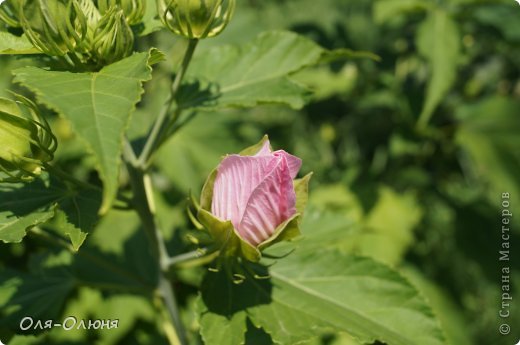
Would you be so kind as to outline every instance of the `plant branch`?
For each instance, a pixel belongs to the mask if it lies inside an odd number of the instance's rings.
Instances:
[[[149,161],[156,150],[159,147],[160,143],[164,141],[164,137],[171,122],[174,122],[178,116],[178,111],[175,111],[173,120],[169,116],[171,107],[175,101],[179,89],[191,61],[193,54],[198,43],[198,39],[190,39],[188,45],[184,58],[172,84],[170,95],[164,104],[159,115],[151,129],[144,147],[138,159],[138,164],[144,171],[149,165]]]
[[[167,310],[176,332],[178,340],[178,344],[182,345],[186,344],[185,332],[179,314],[174,292],[165,274],[168,268],[169,258],[163,236],[156,218],[150,176],[137,167],[128,162],[132,158],[126,156],[130,153],[125,151],[125,159],[127,166],[134,195],[134,206],[141,220],[143,228],[147,236],[150,245],[150,249],[157,262],[159,275],[156,289]]]
[[[168,266],[170,269],[174,267],[179,268],[187,268],[204,265],[214,260],[219,254],[218,248],[213,249],[209,248],[202,248],[197,250],[172,257],[169,258],[168,262]]]
[[[147,171],[152,156],[168,134],[168,130],[172,122],[176,121],[180,112],[178,108],[171,119],[170,110],[176,99],[177,93],[187,70],[198,42],[198,40],[190,40],[184,58],[172,84],[170,95],[163,106],[159,115],[151,129],[141,154],[137,158],[130,143],[125,139],[123,154],[123,159],[128,170],[130,182],[133,192],[133,205],[140,218],[149,242],[151,251],[156,260],[158,267],[158,284],[156,288],[156,292],[168,313],[169,318],[173,326],[168,333],[168,338],[172,344],[185,345],[187,342],[183,325],[179,315],[179,311],[175,295],[167,276],[170,260],[165,243],[156,215],[151,179]]]

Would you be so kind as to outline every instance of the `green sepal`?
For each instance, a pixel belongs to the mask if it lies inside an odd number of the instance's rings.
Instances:
[[[220,257],[242,257],[253,262],[258,262],[261,258],[261,254],[259,250],[241,238],[231,222],[232,221],[223,221],[214,216],[208,211],[203,209],[199,209],[198,214],[198,218],[213,238],[217,243],[218,247],[220,247]]]
[[[306,206],[308,201],[308,192],[309,188],[308,186],[313,173],[311,172],[306,175],[302,178],[294,180],[293,184],[296,196],[296,208],[297,212],[303,215]]]
[[[211,209],[213,194],[214,184],[218,173],[217,169],[214,169],[210,174],[206,180],[203,186],[201,194],[200,204],[200,208],[210,211]]]
[[[263,146],[265,142],[269,140],[268,135],[264,135],[262,139],[257,143],[251,146],[250,146],[239,152],[239,155],[244,156],[252,156],[259,152]]]
[[[287,241],[291,240],[300,236],[301,234],[299,227],[300,220],[301,218],[301,214],[297,213],[278,226],[274,233],[270,238],[263,242],[259,244],[258,249],[261,251],[279,242],[283,241]]]

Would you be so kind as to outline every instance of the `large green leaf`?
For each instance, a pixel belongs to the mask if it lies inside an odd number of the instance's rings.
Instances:
[[[331,331],[346,332],[367,343],[379,340],[391,345],[438,345],[445,344],[444,336],[430,308],[414,287],[401,276],[387,267],[372,260],[331,251],[324,250],[305,255],[293,254],[272,266],[269,271],[270,280],[258,280],[248,273],[245,283],[238,285],[234,284],[223,270],[218,273],[208,273],[202,288],[202,297],[205,307],[202,311],[201,322],[202,332],[207,344],[231,345],[240,344],[245,327],[239,320],[249,317],[255,326],[264,328],[276,344],[294,344]],[[228,327],[224,339],[222,327]],[[257,272],[260,276],[266,272]],[[217,322],[221,327],[214,327]]]
[[[96,190],[76,190],[55,179],[49,179],[45,176],[29,184],[6,184],[0,185],[0,229],[0,240],[8,243],[19,242],[25,237],[26,231],[35,226],[43,223],[56,216],[57,223],[55,229],[69,237],[75,250],[78,250],[85,239],[89,231],[93,229],[98,218],[97,211],[101,202],[101,193]]]
[[[298,71],[307,66],[317,63],[326,51],[311,40],[290,32],[268,32],[260,35],[252,42],[242,47],[230,46],[222,46],[213,48],[195,58],[188,72],[188,82],[185,86],[179,101],[182,107],[196,107],[204,109],[212,109],[218,107],[250,107],[264,103],[276,103],[287,104],[294,108],[301,108],[304,104],[308,89],[288,78],[290,74]],[[196,78],[198,82],[189,83],[190,79]],[[188,92],[199,89],[195,95]]]
[[[456,24],[447,12],[439,9],[431,11],[426,19],[420,26],[417,31],[416,39],[419,53],[427,59],[430,65],[431,75],[427,88],[426,97],[420,117],[419,125],[423,126],[427,124],[434,111],[453,84],[455,80],[460,50],[460,35]]]
[[[48,71],[33,67],[22,68],[14,71],[16,81],[26,86],[37,94],[38,100],[70,120],[73,129],[85,143],[95,156],[100,176],[104,183],[104,192],[101,213],[106,212],[113,202],[117,193],[120,162],[120,156],[122,148],[123,136],[132,113],[143,92],[142,83],[151,78],[151,69],[149,65],[150,53],[138,53],[114,64],[110,65],[95,73],[79,73]]]

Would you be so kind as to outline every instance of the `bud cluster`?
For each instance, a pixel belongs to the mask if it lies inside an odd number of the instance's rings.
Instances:
[[[0,8],[0,20],[12,27],[21,27],[30,42],[44,54],[63,59],[72,66],[95,69],[117,61],[131,54],[134,44],[134,35],[131,26],[141,23],[144,14],[145,6],[143,0],[7,0]]]
[[[40,113],[38,107],[30,100],[17,94],[18,102],[3,98],[0,98],[0,172],[4,173],[0,176],[0,181],[9,182],[30,181],[40,174],[45,164],[53,159],[54,153],[57,147],[56,139],[51,130],[49,125]]]

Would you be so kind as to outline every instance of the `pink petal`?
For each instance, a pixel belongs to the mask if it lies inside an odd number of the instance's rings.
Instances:
[[[299,158],[288,153],[283,150],[278,150],[272,153],[276,156],[284,156],[287,161],[292,180],[293,179],[295,179],[299,171],[302,164],[302,160]]]
[[[223,220],[230,220],[237,229],[248,201],[250,195],[276,165],[276,158],[270,154],[263,156],[251,156],[229,155],[222,161],[218,168],[218,173],[214,185],[212,205],[212,214]]]
[[[241,236],[246,240],[255,246],[271,237],[278,226],[290,217],[296,212],[295,208],[296,198],[288,162],[284,155],[277,156],[277,165],[263,181],[256,187],[248,201],[241,221],[237,229]]]

